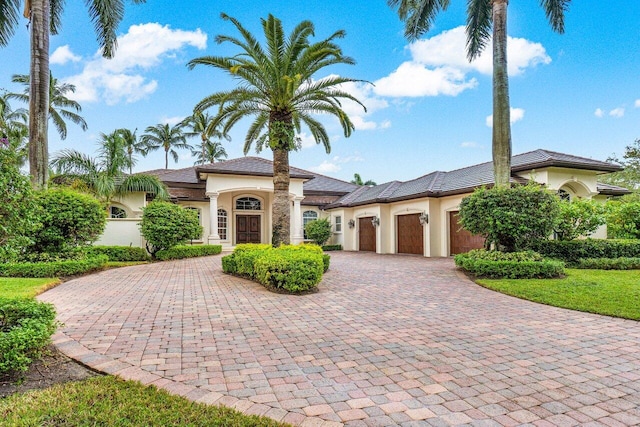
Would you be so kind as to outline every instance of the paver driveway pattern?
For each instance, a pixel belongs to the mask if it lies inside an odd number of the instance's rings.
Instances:
[[[312,426],[470,425],[475,426],[555,425],[606,426],[640,425],[640,323],[549,307],[509,297],[479,287],[456,271],[451,259],[333,252],[331,268],[321,284],[319,293],[303,296],[274,295],[255,283],[222,274],[219,256],[115,269],[69,281],[41,295],[41,299],[54,303],[64,326],[54,339],[62,351],[99,370],[156,385],[198,401],[231,406],[250,414],[262,414],[297,425]]]

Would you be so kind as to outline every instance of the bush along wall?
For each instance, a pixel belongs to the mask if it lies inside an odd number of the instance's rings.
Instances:
[[[572,266],[577,266],[581,259],[594,258],[636,258],[640,257],[640,240],[585,239],[583,240],[561,241],[553,240],[541,240],[532,242],[530,246],[534,250],[547,257],[561,260]]]
[[[125,262],[146,261],[150,260],[150,257],[144,248],[125,246],[91,246],[85,249],[85,252],[89,257],[99,255],[106,255],[110,261]]]
[[[456,255],[454,259],[457,266],[478,277],[495,278],[521,279],[528,278],[550,278],[559,277],[564,274],[564,262],[545,259],[539,254],[531,251],[505,253],[497,251],[473,250],[471,252]]]
[[[61,277],[82,274],[102,269],[106,266],[109,259],[106,255],[98,255],[93,257],[87,257],[86,259],[57,261],[51,262],[33,262],[0,264],[0,277],[29,277],[33,278],[40,277]]]
[[[156,259],[164,261],[165,260],[172,260],[196,257],[215,255],[220,254],[222,250],[222,245],[180,245],[164,250],[158,251],[156,254]]]

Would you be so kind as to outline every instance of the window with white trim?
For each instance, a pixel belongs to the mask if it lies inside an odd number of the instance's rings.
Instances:
[[[307,239],[306,232],[306,225],[310,222],[318,219],[318,213],[314,211],[309,210],[303,212],[303,234],[305,239]]]
[[[557,194],[562,201],[567,201],[567,202],[571,201],[571,197],[570,193],[563,189],[559,189],[561,190],[558,190]]]
[[[113,219],[122,219],[127,218],[127,214],[125,210],[119,207],[115,206],[110,206],[109,211],[109,217]]]
[[[227,240],[228,222],[228,215],[226,210],[222,209],[218,209],[217,211],[218,219],[218,236],[219,234],[221,240]]]
[[[261,210],[261,203],[259,199],[251,197],[244,197],[236,199],[236,210]]]
[[[342,231],[342,217],[338,215],[334,217],[334,229],[336,233],[341,233]]]

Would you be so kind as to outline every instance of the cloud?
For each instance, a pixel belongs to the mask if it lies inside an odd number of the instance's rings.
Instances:
[[[342,164],[354,162],[363,162],[364,160],[360,155],[356,153],[355,155],[344,157],[338,156],[334,156],[331,160],[327,160],[323,161],[320,165],[313,167],[309,168],[311,171],[319,173],[334,173],[340,171],[342,168]]]
[[[171,126],[173,126],[181,122],[185,119],[185,116],[178,116],[168,117],[164,116],[160,119],[159,123],[164,124],[168,124]]]
[[[83,70],[80,74],[63,79],[76,86],[75,101],[96,102],[103,99],[109,106],[122,102],[132,103],[146,97],[157,90],[158,82],[154,80],[148,80],[144,72],[160,65],[164,60],[175,57],[184,48],[189,46],[204,50],[208,36],[199,29],[194,31],[174,30],[167,25],[163,26],[157,23],[148,23],[131,26],[127,33],[118,37],[118,48],[113,59],[109,60],[102,57],[99,51],[90,59],[85,62]]]
[[[525,110],[521,108],[510,108],[510,123],[513,124],[517,122],[522,120],[524,118]],[[493,126],[493,115],[490,115],[486,117],[486,124],[489,128]]]
[[[447,95],[455,96],[467,89],[473,88],[477,86],[476,78],[466,79],[466,75],[463,71],[449,67],[442,67],[434,69],[430,69],[421,64],[413,62],[405,62],[388,76],[376,81],[374,90],[377,95],[395,97],[417,97]]]
[[[636,107],[634,108],[640,108],[640,99],[637,99],[635,102],[634,106]]]
[[[466,141],[464,142],[463,142],[459,145],[463,148],[478,148],[482,147],[476,142],[472,141]]]
[[[601,108],[597,108],[594,113],[595,116],[599,118],[602,118],[604,116],[604,112]]]
[[[388,108],[389,104],[386,100],[374,94],[374,90],[371,84],[363,82],[349,82],[340,85],[340,89],[350,94],[360,101],[366,108],[366,112],[360,104],[350,100],[342,101],[342,107],[353,123],[356,130],[374,130],[387,128],[391,126],[389,119],[379,123],[368,119],[376,112]],[[335,77],[334,74],[328,77]]]
[[[70,49],[69,45],[64,45],[59,47],[51,54],[50,59],[51,64],[63,65],[70,61],[73,62],[79,62],[82,58],[72,53],[71,49]]]
[[[616,118],[620,118],[624,116],[625,112],[625,108],[621,107],[619,107],[614,109],[609,112],[609,116]]]

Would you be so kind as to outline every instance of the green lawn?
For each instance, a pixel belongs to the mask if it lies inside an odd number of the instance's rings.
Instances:
[[[619,271],[615,270],[589,270],[567,269],[567,277],[562,279],[478,279],[477,283],[485,287],[513,296],[558,307],[636,320],[640,320],[640,272],[636,270]]]
[[[10,278],[0,277],[0,297],[10,298],[23,297],[33,297],[60,283],[59,279],[53,278]]]
[[[265,426],[288,426],[264,417],[248,416],[229,408],[195,403],[151,386],[144,386],[136,382],[124,381],[111,376],[105,376],[53,386],[47,389],[9,396],[5,399],[0,400],[0,417],[2,425],[21,426],[196,426],[260,427]]]

